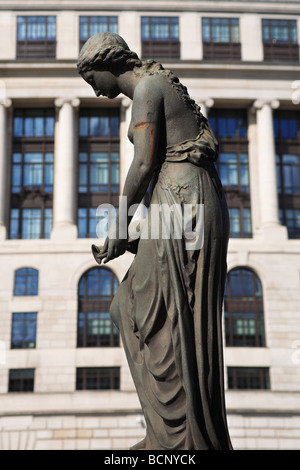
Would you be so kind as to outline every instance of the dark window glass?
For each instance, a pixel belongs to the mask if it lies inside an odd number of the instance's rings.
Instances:
[[[230,236],[233,238],[240,238],[242,233],[244,238],[251,238],[252,233],[251,228],[251,213],[250,208],[242,208],[244,207],[239,208],[239,207],[235,208],[231,207],[229,208],[230,228]]]
[[[14,137],[54,137],[54,111],[51,109],[41,109],[37,108],[35,109],[19,109],[15,110],[14,117]]]
[[[142,40],[168,40],[170,39],[175,40],[179,40],[179,21],[178,17],[141,17],[142,31]]]
[[[247,119],[245,111],[237,110],[234,111],[230,110],[219,110],[211,110],[209,117],[209,122],[216,136],[220,139],[225,138],[235,139],[243,138],[247,138]]]
[[[14,296],[38,295],[38,271],[32,268],[22,268],[15,271],[14,288]]]
[[[299,50],[297,34],[297,20],[269,19],[262,19],[262,30],[264,50],[264,60],[271,60],[299,61]]]
[[[79,138],[78,171],[78,234],[79,238],[95,238],[100,235],[97,232],[97,225],[104,217],[102,209],[97,210],[98,206],[105,204],[109,204],[113,207],[117,207],[120,190],[119,187],[119,173],[120,169],[119,154],[119,109],[113,109],[95,110],[89,109],[82,109],[79,118]]]
[[[274,113],[274,128],[276,151],[276,155],[277,187],[279,204],[279,217],[282,224],[287,226],[289,238],[296,239],[300,239],[300,119],[298,113],[286,111],[278,111]]]
[[[8,392],[34,392],[34,369],[9,369],[9,383]]]
[[[102,268],[94,268],[86,273],[80,280],[78,292],[78,332],[77,347],[92,347],[119,346],[119,334],[117,329],[111,320],[109,312],[110,305],[114,295],[118,287],[118,280],[109,270]]]
[[[10,233],[10,238],[15,239],[19,238],[28,239],[49,238],[52,227],[52,199],[54,171],[54,109],[15,109],[13,120],[13,142],[12,157],[11,190]]]
[[[218,159],[216,164],[226,195],[229,210],[230,222],[230,237],[235,238],[249,238],[252,236],[251,219],[250,190],[248,152],[247,127],[247,116],[245,110],[233,110],[213,109],[209,115],[209,121],[214,132],[218,140],[220,149]]]
[[[87,39],[95,34],[103,32],[109,31],[113,33],[118,33],[118,16],[80,16],[79,23],[79,28],[80,48]]]
[[[53,152],[47,152],[43,154],[42,152],[27,152],[23,154],[17,153],[13,153],[12,160],[12,193],[19,193],[26,188],[26,191],[39,188],[48,193],[53,192],[53,174],[54,156]]]
[[[152,16],[148,17],[142,17],[141,20],[142,53],[143,58],[151,58],[180,59],[179,27],[179,21],[178,17],[159,17]]]
[[[17,16],[17,58],[22,59],[28,59],[32,60],[39,59],[54,59],[56,54],[56,16]]]
[[[52,226],[52,208],[45,208],[44,210],[37,208],[20,209],[11,209],[10,216],[10,239],[18,239],[20,238],[25,240],[34,239],[41,239],[39,238],[49,239],[51,234]]]
[[[202,18],[202,35],[203,41],[208,42],[221,42],[226,43],[233,42],[237,43],[240,41],[239,26],[239,18],[216,18]]]
[[[242,192],[249,193],[249,177],[248,158],[248,154],[223,153],[219,153],[219,169],[220,175],[222,182],[225,187],[238,188]]]
[[[36,335],[37,317],[37,313],[13,313],[12,322],[11,349],[20,349],[35,348],[36,344]]]
[[[266,42],[271,42],[275,43],[277,42],[286,43],[290,42],[291,43],[297,43],[297,20],[269,19],[262,19],[263,41]]]
[[[269,369],[262,367],[228,367],[228,388],[236,390],[240,389],[243,390],[256,390],[261,389],[269,390],[270,386]]]
[[[100,367],[92,368],[86,367],[88,368],[77,368],[76,381],[76,390],[120,390],[120,367]]]
[[[225,324],[226,346],[244,346],[265,347],[265,342],[263,304],[262,289],[260,281],[253,271],[245,268],[238,268],[228,272],[224,298]]]
[[[206,17],[202,19],[202,29],[203,51],[203,55],[204,59],[241,59],[241,51],[239,27],[239,18],[217,18],[219,17],[211,18]]]

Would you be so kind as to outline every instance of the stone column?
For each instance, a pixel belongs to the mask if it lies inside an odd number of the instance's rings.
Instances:
[[[258,158],[258,183],[260,203],[260,229],[264,233],[276,230],[281,233],[285,233],[286,229],[279,224],[277,184],[276,175],[276,164],[275,143],[273,127],[273,109],[279,108],[279,101],[275,100],[271,101],[258,100],[253,104],[256,110],[257,122],[257,136]]]
[[[9,183],[8,176],[9,172],[8,165],[9,158],[8,154],[7,141],[7,135],[8,131],[7,120],[8,109],[11,105],[11,99],[7,99],[0,103],[0,240],[6,239],[7,235],[6,219],[7,211],[7,207],[9,203],[7,196],[8,192],[7,186]]]
[[[51,236],[52,239],[59,239],[63,238],[65,240],[77,238],[76,212],[77,190],[76,184],[77,182],[77,166],[76,162],[77,152],[77,137],[75,133],[75,109],[79,107],[80,100],[76,98],[74,99],[55,99],[55,105],[58,110],[58,120],[55,132],[55,147],[54,170],[54,188],[53,211],[53,228]]]

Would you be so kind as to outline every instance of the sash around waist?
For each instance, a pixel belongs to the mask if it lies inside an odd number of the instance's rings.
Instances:
[[[187,140],[171,146],[166,147],[165,162],[174,162],[187,161],[201,167],[203,163],[212,162],[216,162],[218,155],[218,144],[210,128],[203,128],[196,138]]]

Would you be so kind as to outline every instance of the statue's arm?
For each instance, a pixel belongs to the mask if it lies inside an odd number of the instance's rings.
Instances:
[[[163,102],[159,87],[154,86],[155,80],[153,78],[144,80],[137,86],[133,100],[132,117],[133,140],[134,148],[134,157],[128,172],[123,191],[123,196],[127,197],[128,208],[135,204],[139,204],[144,196],[151,180],[157,161],[157,153],[159,137],[159,131],[162,117],[162,106]]]
[[[126,231],[133,215],[127,215],[130,207],[141,202],[146,192],[152,177],[157,161],[157,154],[160,124],[162,119],[163,99],[162,94],[159,88],[155,86],[154,78],[143,80],[137,85],[133,99],[132,119],[134,152],[134,157],[129,169],[125,182],[122,196],[124,197],[122,203],[122,216],[120,209],[117,218],[117,224],[126,224]],[[127,240],[115,239],[107,239],[105,248],[103,252],[104,263],[121,255],[126,249]],[[126,217],[123,216],[126,210]]]

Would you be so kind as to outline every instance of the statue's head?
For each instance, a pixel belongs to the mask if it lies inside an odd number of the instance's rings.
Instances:
[[[82,75],[90,71],[109,71],[115,75],[119,75],[129,70],[131,70],[136,66],[140,66],[141,62],[136,53],[132,52],[125,41],[117,34],[109,32],[105,32],[103,33],[98,33],[90,37],[82,47],[77,64],[78,71]]]

